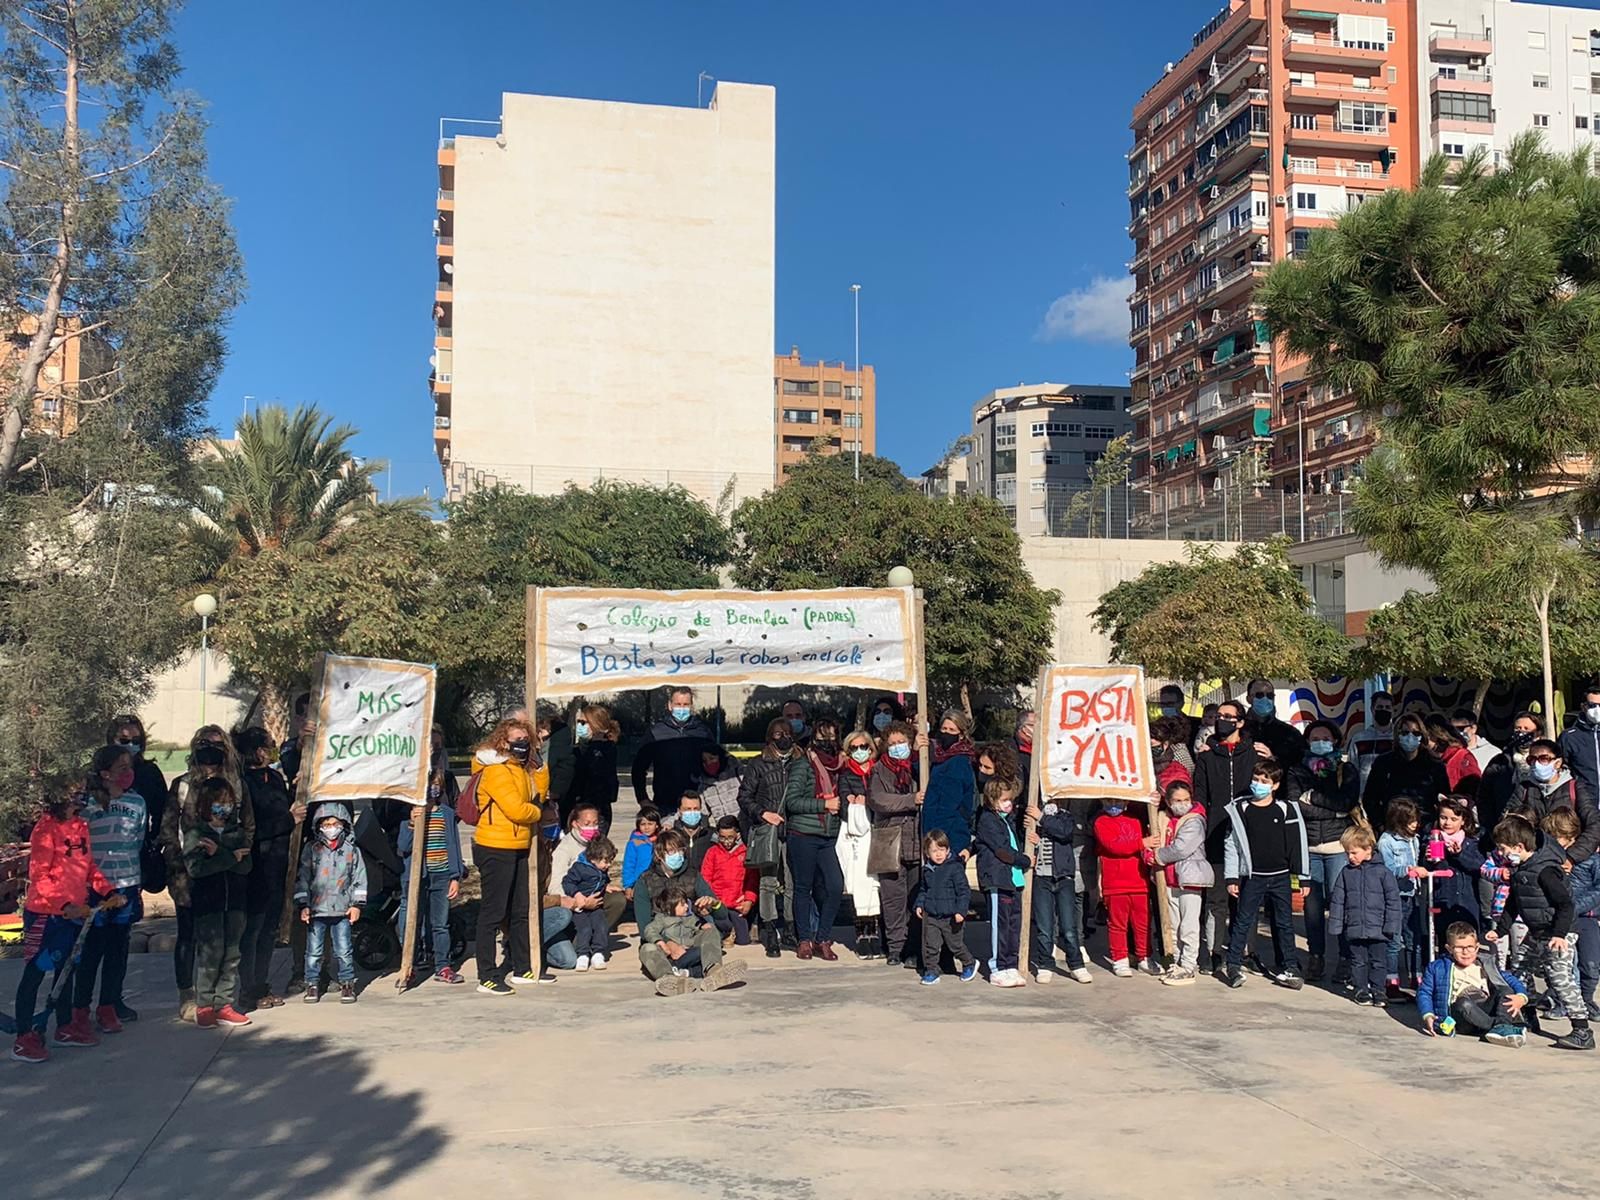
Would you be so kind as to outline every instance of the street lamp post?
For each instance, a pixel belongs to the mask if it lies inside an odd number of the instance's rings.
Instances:
[[[863,434],[862,419],[862,391],[859,320],[859,296],[861,288],[860,284],[851,284],[851,290],[853,295],[854,321],[855,395],[855,414],[857,418],[855,429],[854,452],[854,481],[860,483],[860,451]]]
[[[202,593],[193,600],[192,605],[193,611],[200,617],[202,624],[202,637],[200,667],[200,689],[199,722],[202,726],[206,724],[205,710],[207,691],[208,643],[208,630],[210,617],[217,611],[217,600],[211,593]]]
[[[1304,402],[1308,393],[1304,393],[1297,398],[1298,458],[1299,540],[1302,544],[1306,539],[1305,523],[1306,515],[1305,480]]]

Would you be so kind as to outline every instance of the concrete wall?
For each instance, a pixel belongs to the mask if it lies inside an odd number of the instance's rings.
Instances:
[[[677,482],[713,502],[730,478],[740,499],[770,487],[774,472],[775,89],[723,83],[707,109],[641,105],[529,95],[505,94],[501,138],[456,138],[453,303],[452,483],[468,468],[486,471],[505,483],[544,493],[603,477],[655,483]]]
[[[216,724],[230,729],[244,716],[254,695],[253,689],[233,686],[228,659],[213,651],[208,654],[203,722],[201,716],[200,654],[196,651],[182,662],[155,678],[149,700],[138,710],[152,742],[186,745],[196,729],[203,723]]]

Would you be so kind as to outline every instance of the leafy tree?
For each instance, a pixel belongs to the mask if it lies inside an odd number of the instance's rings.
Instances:
[[[1554,732],[1552,610],[1557,596],[1591,589],[1597,575],[1594,554],[1574,541],[1574,509],[1600,495],[1600,487],[1572,476],[1571,463],[1594,460],[1600,437],[1600,183],[1584,154],[1554,155],[1530,134],[1513,143],[1501,170],[1490,171],[1486,151],[1475,152],[1455,170],[1441,157],[1427,164],[1416,192],[1392,191],[1350,213],[1315,242],[1304,259],[1275,267],[1259,296],[1269,322],[1292,351],[1308,356],[1314,377],[1351,394],[1375,422],[1382,444],[1357,489],[1352,523],[1387,563],[1425,570],[1446,595],[1471,606],[1474,623],[1487,626],[1512,605],[1521,604],[1537,625],[1548,729]]]
[[[981,497],[958,496],[936,501],[924,496],[888,460],[863,455],[859,484],[853,478],[853,462],[841,456],[812,455],[796,466],[783,486],[740,504],[731,522],[741,544],[733,578],[740,586],[756,589],[882,587],[893,565],[911,567],[925,596],[929,685],[959,699],[970,711],[973,693],[981,688],[1009,691],[1033,681],[1053,644],[1055,593],[1037,589],[1022,563],[1020,541],[1001,507]]]
[[[1101,457],[1092,467],[1086,488],[1073,496],[1065,511],[1065,524],[1069,528],[1086,519],[1088,537],[1095,537],[1095,504],[1105,499],[1106,532],[1109,537],[1110,510],[1108,497],[1110,490],[1121,486],[1127,481],[1132,458],[1131,437],[1124,435],[1108,443]]]

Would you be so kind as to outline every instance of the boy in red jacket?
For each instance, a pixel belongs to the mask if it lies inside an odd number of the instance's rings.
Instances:
[[[49,1015],[35,1028],[36,994],[47,970],[58,976],[68,967],[84,920],[90,916],[90,898],[115,892],[90,855],[89,826],[82,816],[83,794],[76,791],[53,802],[35,825],[30,842],[29,882],[24,913],[24,968],[18,985],[14,1011],[17,1033],[12,1052],[13,1059],[34,1065],[48,1059],[43,1034]],[[56,1045],[93,1046],[99,1039],[85,1021],[67,1020],[67,1013],[58,1011]],[[108,908],[118,908],[126,901],[122,894],[113,894],[104,902]]]
[[[1098,858],[1101,894],[1108,910],[1109,951],[1113,973],[1120,978],[1134,974],[1127,955],[1128,930],[1131,923],[1135,955],[1151,974],[1160,974],[1160,966],[1149,957],[1149,870],[1144,859],[1143,828],[1139,819],[1127,813],[1122,800],[1107,800],[1091,827]]]
[[[757,901],[759,878],[757,871],[745,867],[747,849],[741,840],[738,817],[727,815],[717,821],[715,837],[702,862],[701,875],[723,907],[712,912],[713,920],[726,939],[730,930],[736,945],[750,945],[749,915]]]

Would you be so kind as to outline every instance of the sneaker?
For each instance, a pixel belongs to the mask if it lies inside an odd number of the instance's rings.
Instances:
[[[219,1026],[245,1026],[251,1024],[251,1018],[240,1012],[230,1004],[222,1007],[216,1011],[215,1020]]]
[[[114,1006],[102,1005],[95,1010],[95,1026],[102,1034],[119,1034],[124,1030]]]
[[[340,1000],[341,1004],[352,1004],[357,1002],[357,994],[353,982],[340,983]]]
[[[1407,1000],[1407,996],[1401,989],[1399,982],[1395,980],[1391,980],[1386,983],[1385,994],[1387,999],[1392,1002],[1397,1003],[1403,1003]]]
[[[1198,973],[1192,969],[1176,967],[1161,979],[1161,983],[1167,986],[1185,986],[1194,984]]]
[[[1374,994],[1369,989],[1361,988],[1355,993],[1353,1000],[1356,1005],[1370,1005]]]
[[[476,989],[478,993],[504,997],[515,995],[516,989],[501,980],[490,978],[479,982]]]
[[[590,956],[590,969],[597,971],[602,971],[607,969],[608,964],[606,953],[598,952]]]
[[[1026,986],[1026,981],[1018,970],[1010,969],[1002,972],[1000,986],[1008,988],[1017,988]]]
[[[442,983],[454,985],[465,984],[465,980],[459,973],[449,966],[444,966],[433,975],[434,980]]]
[[[673,976],[686,977],[690,975],[690,971],[686,968],[672,967],[671,972]]]
[[[1387,1008],[1390,1003],[1385,994],[1374,992],[1370,1001],[1371,1007],[1380,1009]]]
[[[118,1019],[125,1024],[137,1022],[139,1018],[138,1012],[119,998],[112,1006],[115,1010]]]
[[[1245,981],[1242,969],[1236,966],[1227,968],[1226,983],[1231,988],[1238,989],[1244,986]]]
[[[1007,972],[999,970],[991,970],[987,981],[993,986],[998,987],[1005,987],[1009,985],[1006,982]]]
[[[1320,982],[1325,974],[1325,959],[1323,955],[1317,954],[1310,954],[1305,975],[1306,982]]]
[[[938,973],[930,972],[920,976],[920,983],[925,986],[932,986],[940,983],[940,976]]]
[[[556,982],[556,977],[548,971],[538,974],[530,970],[525,972],[507,974],[504,982],[514,989],[524,986],[532,986],[538,984],[548,984]]]
[[[1163,967],[1157,959],[1153,957],[1149,957],[1144,960],[1143,969],[1149,974],[1156,977],[1160,977],[1167,973],[1167,969]]]
[[[1033,978],[1035,982],[1042,985],[1050,982],[1054,975],[1054,970],[1047,967],[1041,967],[1033,972]]]
[[[1553,1043],[1554,1048],[1585,1051],[1593,1051],[1596,1047],[1596,1040],[1592,1029],[1587,1026],[1572,1029],[1572,1031],[1562,1037],[1556,1039]]]
[[[215,1007],[203,1006],[196,1009],[196,1025],[201,1028],[215,1028],[217,1024]],[[60,1035],[58,1030],[58,1040]]]
[[[961,982],[969,982],[977,977],[979,970],[977,962],[974,961],[961,969],[958,977]],[[926,975],[923,982],[927,981]]]
[[[321,997],[320,988],[316,985],[309,985],[304,987],[302,998],[303,1003],[313,1004],[319,1002]]]
[[[699,989],[699,981],[689,977],[686,972],[681,974],[676,972],[657,981],[655,991],[658,996],[668,997],[684,995]]]
[[[1506,1046],[1512,1048],[1521,1048],[1525,1042],[1525,1035],[1522,1029],[1516,1025],[1506,1024],[1500,1024],[1495,1026],[1484,1035],[1484,1040],[1490,1044]]]
[[[1117,959],[1112,964],[1112,972],[1116,977],[1123,978],[1133,977],[1133,971],[1127,959]]]
[[[723,960],[706,971],[704,977],[700,982],[700,990],[707,992],[742,986],[747,982],[747,969],[742,962]]]
[[[580,954],[577,958],[575,969],[578,972],[588,972],[590,964],[590,956],[585,954]]]
[[[49,1059],[43,1036],[36,1030],[19,1035],[14,1042],[11,1054],[12,1060],[33,1064],[43,1063]]]
[[[1289,967],[1276,974],[1273,978],[1274,983],[1290,990],[1301,990],[1304,986],[1304,980],[1299,973],[1298,969],[1294,967]]]
[[[52,1042],[57,1046],[80,1047],[90,1047],[97,1046],[100,1040],[89,1025],[86,1018],[81,1020],[76,1016],[65,1025],[58,1026]]]
[[[1093,978],[1087,966],[1077,967],[1070,969],[1067,973],[1069,978],[1080,984],[1092,984]]]

